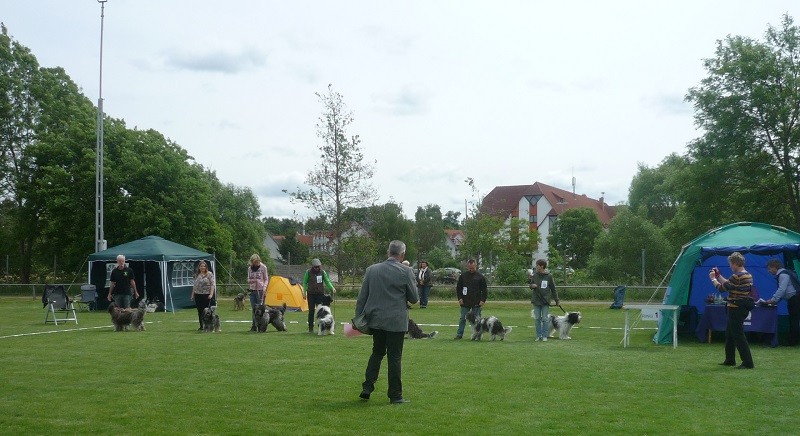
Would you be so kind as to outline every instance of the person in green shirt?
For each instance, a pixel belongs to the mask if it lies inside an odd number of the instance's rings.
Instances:
[[[308,300],[308,331],[313,332],[315,317],[315,309],[317,304],[321,304],[323,296],[327,295],[326,289],[335,294],[336,291],[326,272],[321,267],[321,261],[315,257],[311,262],[311,268],[306,271],[303,280],[303,297]]]

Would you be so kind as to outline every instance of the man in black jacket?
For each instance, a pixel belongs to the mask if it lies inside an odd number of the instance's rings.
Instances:
[[[467,263],[467,272],[460,275],[456,285],[456,295],[460,305],[460,316],[458,329],[455,338],[457,340],[462,338],[466,323],[466,315],[471,309],[479,319],[481,315],[481,308],[485,303],[488,295],[487,282],[485,278],[481,273],[477,272],[477,263],[475,259],[469,259]]]

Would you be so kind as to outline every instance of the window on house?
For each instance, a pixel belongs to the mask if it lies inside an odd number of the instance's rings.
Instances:
[[[172,281],[172,286],[193,286],[194,282],[194,262],[176,262],[173,266],[171,281]]]
[[[537,224],[537,216],[535,215],[531,215],[529,219],[529,223]]]

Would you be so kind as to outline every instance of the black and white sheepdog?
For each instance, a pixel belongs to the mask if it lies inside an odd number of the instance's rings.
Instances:
[[[134,331],[144,331],[145,329],[143,318],[147,308],[147,304],[145,300],[141,300],[137,308],[122,308],[113,302],[108,306],[108,311],[111,316],[115,329],[115,331],[127,331],[129,327],[132,327]]]
[[[408,331],[407,336],[411,339],[423,339],[428,338],[433,339],[438,333],[438,331],[433,331],[426,334],[422,330],[413,320],[409,318],[408,323]]]
[[[569,334],[574,325],[580,323],[582,316],[580,312],[568,312],[567,314],[560,316],[549,314],[548,316],[550,328],[549,337],[553,338],[556,331],[558,331],[559,339],[571,339]]]
[[[256,328],[257,332],[266,332],[267,328],[270,324],[274,326],[277,331],[287,331],[284,319],[284,314],[286,310],[286,302],[279,308],[272,308],[262,304],[257,306],[254,313]]]
[[[220,332],[220,320],[219,316],[216,312],[216,305],[211,307],[207,307],[203,309],[203,332]]]
[[[335,323],[330,307],[333,300],[330,296],[324,295],[322,298],[320,303],[316,310],[315,314],[317,330],[317,335],[321,336],[329,334],[333,336]]]
[[[471,310],[466,314],[466,319],[470,324],[472,326],[473,332],[471,339],[474,341],[480,341],[483,333],[489,333],[491,337],[492,342],[499,336],[501,341],[504,340],[506,334],[510,333],[513,329],[510,327],[504,327],[499,319],[494,316],[478,318],[474,312]]]

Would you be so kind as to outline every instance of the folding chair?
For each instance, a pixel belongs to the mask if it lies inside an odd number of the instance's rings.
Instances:
[[[57,326],[59,321],[65,322],[72,321],[78,322],[76,312],[73,303],[67,295],[63,285],[45,285],[42,300],[43,303],[47,309],[45,323],[53,322]],[[52,314],[52,321],[50,318]]]
[[[80,299],[76,301],[78,305],[79,310],[83,311],[87,310],[92,311],[96,310],[97,306],[97,300],[98,294],[97,294],[95,285],[89,284],[85,284],[81,286],[81,292]]]

